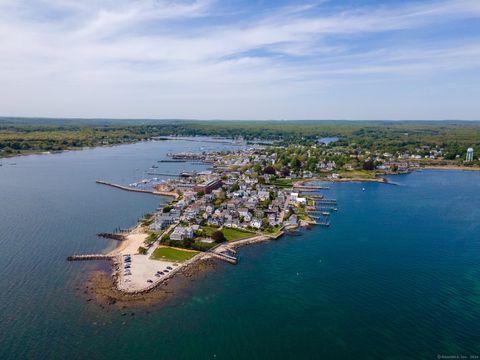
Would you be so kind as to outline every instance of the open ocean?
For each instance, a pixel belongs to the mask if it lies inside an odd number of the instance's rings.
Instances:
[[[135,311],[135,316],[122,316],[123,310],[104,311],[95,303],[86,301],[80,289],[92,264],[65,261],[68,254],[106,251],[114,246],[114,242],[96,237],[96,233],[133,226],[139,217],[166,202],[166,198],[127,192],[95,184],[97,179],[126,184],[146,177],[145,170],[172,151],[227,149],[232,145],[174,140],[93,149],[50,155],[37,155],[0,160],[0,259],[0,359],[390,359],[436,359],[438,355],[480,355],[480,172],[444,171],[434,170],[390,177],[397,185],[370,183],[333,183],[324,195],[338,200],[338,212],[332,214],[331,227],[300,231],[302,236],[285,236],[277,241],[241,248],[238,266],[223,264],[194,283],[192,288],[165,306]],[[186,163],[159,163],[159,171],[176,172],[186,169]]]

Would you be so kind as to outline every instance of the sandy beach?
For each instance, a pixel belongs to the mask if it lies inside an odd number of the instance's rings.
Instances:
[[[129,234],[125,235],[125,240],[121,241],[116,248],[109,252],[108,255],[116,256],[119,255],[134,254],[138,253],[138,248],[144,245],[144,241],[148,235],[143,228],[139,223]]]

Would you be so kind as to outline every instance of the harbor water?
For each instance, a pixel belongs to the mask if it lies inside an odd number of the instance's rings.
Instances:
[[[73,254],[106,252],[115,245],[115,241],[99,238],[95,234],[133,226],[139,217],[165,203],[169,199],[140,193],[131,193],[95,184],[98,179],[125,185],[147,177],[146,172],[155,163],[162,172],[173,173],[191,169],[187,163],[156,163],[170,152],[228,149],[233,145],[181,140],[169,140],[45,155],[37,155],[0,160],[0,299],[0,359],[7,359],[281,359],[433,359],[440,355],[480,355],[479,331],[480,307],[480,172],[430,170],[392,177],[396,185],[373,183],[336,183],[320,193],[337,200],[338,211],[330,213],[330,228],[318,227],[301,231],[301,236],[285,236],[277,240],[238,249],[239,265],[219,263],[216,269],[197,280],[176,299],[163,306],[138,310],[104,309],[82,296],[82,287],[92,264],[67,262],[66,257]]]

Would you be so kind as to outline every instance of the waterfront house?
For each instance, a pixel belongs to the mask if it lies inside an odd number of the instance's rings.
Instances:
[[[296,214],[292,214],[289,218],[288,220],[284,221],[284,225],[298,225],[298,219]]]
[[[261,219],[255,218],[250,222],[250,226],[254,228],[259,229],[262,227],[262,223],[263,223]]]
[[[172,233],[171,232],[170,238],[171,240],[180,241],[188,238],[192,239],[194,235],[193,230],[191,227],[176,227]]]

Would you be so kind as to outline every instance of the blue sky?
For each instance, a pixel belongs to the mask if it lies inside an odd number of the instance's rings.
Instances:
[[[0,0],[0,114],[8,116],[233,119],[480,119],[480,0],[389,1],[371,0],[310,1],[211,0]]]

